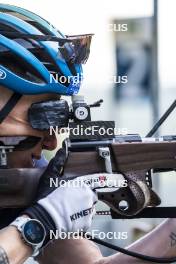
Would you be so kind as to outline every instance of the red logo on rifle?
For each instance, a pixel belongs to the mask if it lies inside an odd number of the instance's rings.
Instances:
[[[102,182],[106,181],[106,177],[102,175],[103,176],[99,176],[99,181]]]

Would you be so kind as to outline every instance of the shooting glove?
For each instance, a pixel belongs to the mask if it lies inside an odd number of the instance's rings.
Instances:
[[[55,157],[51,160],[46,170],[41,178],[39,185],[38,194],[36,198],[36,202],[29,208],[24,211],[23,214],[26,214],[32,218],[37,219],[42,222],[45,227],[47,235],[45,245],[49,240],[50,229],[54,231],[57,229],[66,232],[72,232],[77,231],[81,229],[85,231],[90,227],[95,210],[94,211],[94,206],[97,201],[97,197],[96,195],[87,184],[84,183],[79,186],[74,187],[74,179],[70,185],[63,186],[56,188],[54,185],[50,186],[50,178],[54,179],[59,177],[63,170],[64,165],[66,160],[66,154],[64,149],[60,149],[57,153]]]

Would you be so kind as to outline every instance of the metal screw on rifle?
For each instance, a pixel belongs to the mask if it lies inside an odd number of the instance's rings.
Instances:
[[[99,151],[100,158],[101,157],[104,159],[105,163],[105,168],[107,173],[112,173],[112,165],[111,160],[110,151],[108,147],[104,147],[106,148],[100,148],[98,149]]]
[[[121,211],[125,211],[128,210],[129,206],[127,201],[125,200],[121,200],[118,205],[118,206]]]
[[[110,155],[109,151],[103,151],[102,154],[103,157],[108,157]]]

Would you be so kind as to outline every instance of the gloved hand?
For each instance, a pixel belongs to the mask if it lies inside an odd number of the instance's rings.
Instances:
[[[69,231],[72,232],[77,231],[81,229],[85,231],[89,228],[91,224],[94,211],[94,206],[97,201],[97,197],[96,195],[87,184],[83,183],[81,185],[74,187],[74,180],[70,181],[71,182],[70,186],[63,187],[63,186],[56,188],[53,184],[50,188],[50,178],[58,178],[62,173],[63,169],[66,159],[66,154],[64,149],[60,149],[57,153],[55,157],[51,160],[46,170],[40,180],[38,192],[35,203],[30,208],[26,209],[23,213],[29,216],[34,219],[37,219],[42,222],[46,230],[47,236],[46,242],[48,242],[50,230],[54,231],[57,229],[67,232]]]

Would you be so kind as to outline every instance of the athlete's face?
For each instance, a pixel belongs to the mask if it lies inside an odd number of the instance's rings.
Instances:
[[[23,96],[15,107],[8,116],[3,122],[0,126],[0,136],[36,136],[41,138],[40,142],[32,149],[25,151],[15,152],[10,155],[10,167],[31,167],[33,164],[33,159],[40,159],[41,154],[42,150],[54,150],[57,146],[57,140],[55,135],[50,136],[48,131],[43,132],[34,129],[33,130],[28,121],[28,110],[32,103],[54,99],[59,99],[59,95],[49,94],[42,95],[28,96]],[[0,94],[2,95],[0,99],[0,108],[2,108],[11,96],[11,92],[4,88],[0,86]]]

